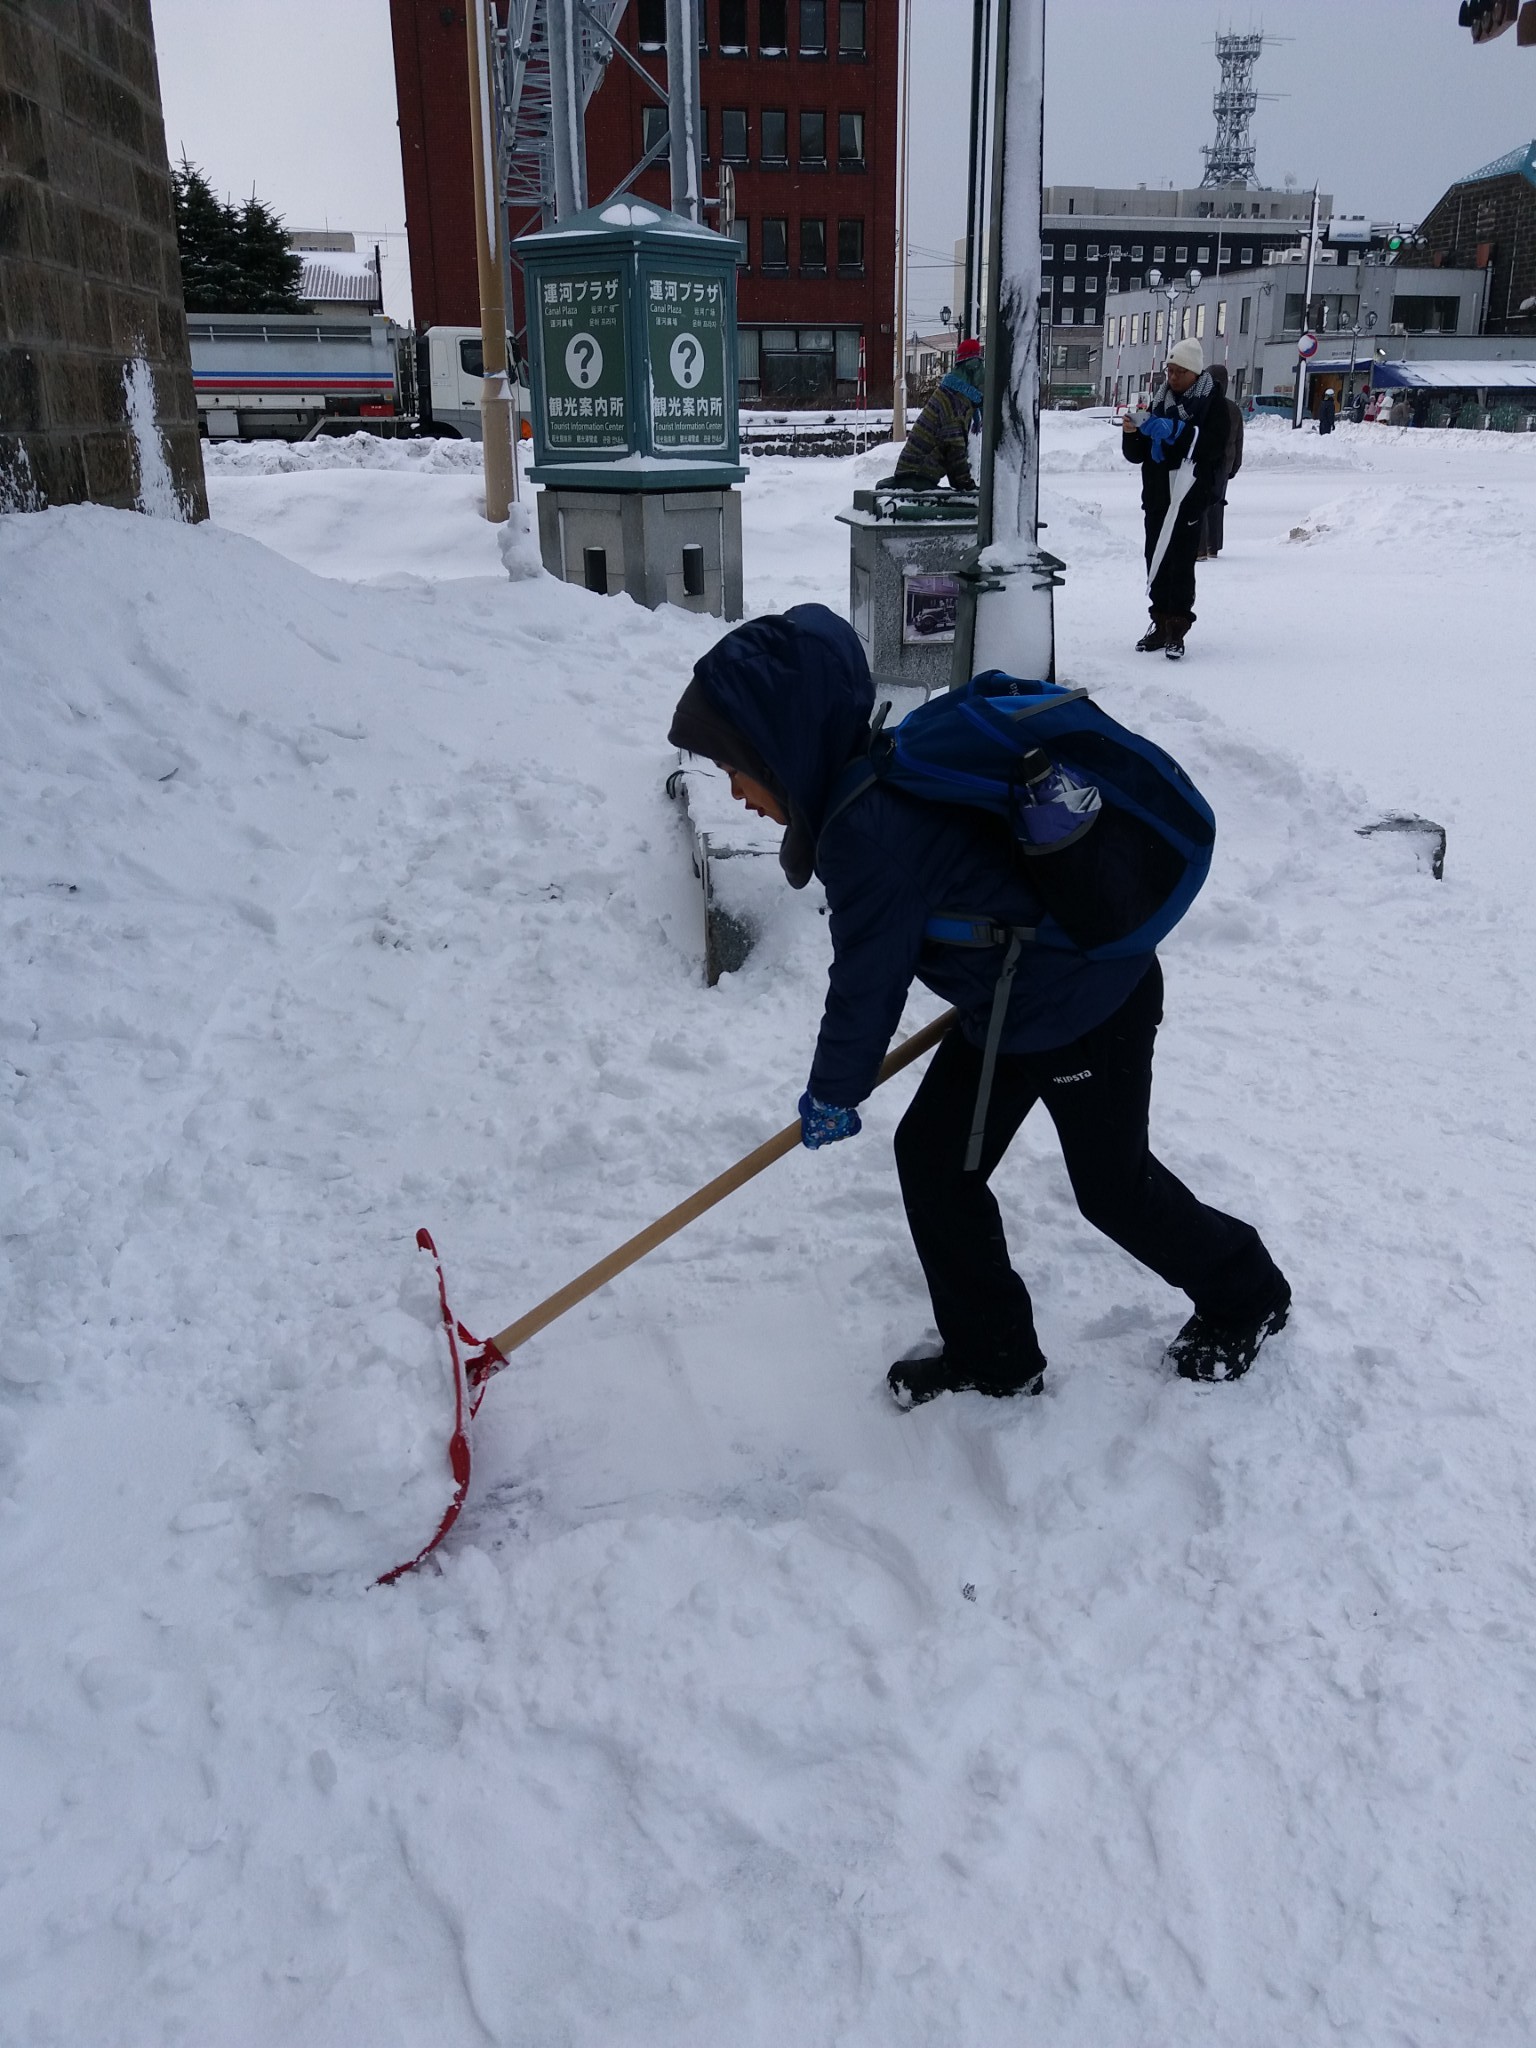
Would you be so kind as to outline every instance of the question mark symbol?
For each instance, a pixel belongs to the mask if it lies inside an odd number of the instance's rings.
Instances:
[[[580,363],[577,379],[578,383],[585,384],[590,381],[592,359],[595,352],[593,343],[590,338],[583,336],[578,340],[574,351]]]
[[[690,381],[692,377],[694,361],[699,351],[695,342],[690,337],[684,340],[681,351],[684,377],[685,381]]]

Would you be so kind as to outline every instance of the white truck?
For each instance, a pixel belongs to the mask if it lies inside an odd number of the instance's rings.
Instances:
[[[345,316],[195,313],[187,318],[199,419],[209,439],[307,438],[317,433],[367,432],[480,440],[481,338],[478,328],[439,326],[413,334],[378,313]],[[521,416],[527,416],[527,389],[514,385],[513,396]]]

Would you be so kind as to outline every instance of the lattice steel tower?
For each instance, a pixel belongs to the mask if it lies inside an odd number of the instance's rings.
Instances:
[[[1250,126],[1259,98],[1253,84],[1253,70],[1265,44],[1263,32],[1217,34],[1215,45],[1222,76],[1212,104],[1217,123],[1215,143],[1201,146],[1207,164],[1201,183],[1203,187],[1252,184],[1255,171],[1255,151]]]

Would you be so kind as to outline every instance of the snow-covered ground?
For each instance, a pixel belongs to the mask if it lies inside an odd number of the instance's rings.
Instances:
[[[1171,943],[1153,1123],[1159,1151],[1208,1198],[1258,1220],[1297,1289],[1292,1325],[1238,1387],[1192,1389],[1160,1364],[1184,1303],[1081,1224],[1045,1122],[1033,1120],[998,1177],[1051,1362],[1045,1398],[1018,1408],[956,1398],[898,1416],[881,1377],[928,1321],[889,1153],[910,1075],[875,1097],[859,1141],[792,1157],[519,1352],[481,1410],[474,1495],[437,1568],[381,1592],[367,1581],[427,1538],[446,1500],[447,1367],[417,1225],[437,1234],[461,1315],[478,1330],[508,1321],[792,1117],[814,1037],[827,949],[814,891],[783,895],[745,970],[705,990],[698,891],[665,780],[667,712],[717,624],[554,584],[513,534],[508,577],[463,454],[217,451],[201,530],[91,509],[0,518],[5,1310],[0,1357],[0,2042],[20,2048],[662,2048],[1516,2046],[1536,2036],[1536,1393],[1531,1368],[1536,707],[1522,599],[1536,509],[1536,441],[1256,425],[1183,667],[1141,656],[1136,484],[1103,420],[1048,420],[1045,537],[1070,566],[1058,613],[1062,669],[1178,754],[1214,801],[1222,829],[1213,881]],[[889,457],[754,463],[745,496],[749,605],[846,600],[843,504]],[[1404,809],[1447,826],[1446,879],[1364,824]]]

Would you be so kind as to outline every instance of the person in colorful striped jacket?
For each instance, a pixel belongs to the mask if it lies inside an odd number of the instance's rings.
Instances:
[[[911,429],[895,469],[896,486],[925,489],[935,488],[945,477],[955,489],[970,491],[977,489],[970,462],[970,435],[979,432],[983,389],[984,360],[981,342],[969,338],[959,344],[955,369],[946,375],[927,401]]]

